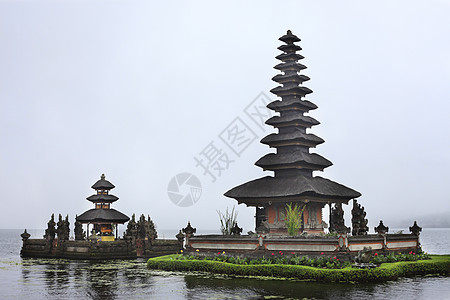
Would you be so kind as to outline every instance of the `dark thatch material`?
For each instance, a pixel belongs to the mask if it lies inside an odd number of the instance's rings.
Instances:
[[[109,194],[94,194],[96,195],[92,195],[86,198],[88,200],[95,203],[96,202],[111,203],[117,201],[119,198],[113,195]]]
[[[278,87],[272,89],[271,92],[279,96],[300,96],[302,97],[313,92],[313,91],[306,87],[301,86],[287,87],[278,86]]]
[[[266,124],[271,125],[275,127],[290,126],[296,126],[294,125],[303,126],[309,128],[312,126],[321,124],[320,123],[320,122],[313,118],[308,116],[304,116],[303,113],[297,111],[292,113],[288,115],[279,116],[275,116],[269,119],[265,122]]]
[[[101,179],[96,182],[92,187],[93,189],[100,190],[109,190],[115,188],[115,186],[110,182],[105,179],[105,175],[103,174],[102,173]]]
[[[307,68],[306,66],[295,61],[288,61],[276,65],[274,68],[279,70],[282,71],[291,70],[295,71],[299,71]]]
[[[286,153],[271,153],[264,156],[254,164],[264,169],[272,170],[277,169],[281,166],[286,165],[296,165],[309,168],[313,170],[321,170],[332,165],[332,162],[317,154],[313,153],[308,153],[301,151],[297,150],[297,151]]]
[[[278,49],[287,53],[298,51],[303,49],[299,46],[294,44],[289,44],[287,45],[282,45],[277,48]]]
[[[301,100],[298,98],[291,98],[293,99],[276,100],[268,104],[267,107],[278,112],[288,110],[295,109],[307,112],[307,111],[317,109],[318,107],[313,103],[307,100]]]
[[[292,33],[289,29],[286,34],[279,38],[279,40],[284,42],[288,44],[290,44],[294,42],[297,42],[302,41],[296,35],[292,34]]]
[[[262,198],[281,198],[307,196],[318,198],[348,200],[362,196],[359,192],[333,181],[318,176],[314,177],[299,175],[296,176],[288,177],[272,177],[268,176],[251,181],[238,186],[226,192],[224,195],[228,197],[237,199]],[[245,203],[245,200],[241,201]]]
[[[324,143],[324,140],[317,136],[313,134],[306,134],[301,132],[300,129],[295,128],[294,132],[284,133],[283,134],[275,133],[271,134],[265,137],[261,141],[261,143],[269,145],[271,147],[279,146],[283,146],[287,144],[305,144],[311,146],[315,146],[319,144]]]
[[[114,209],[90,209],[82,214],[75,219],[81,223],[118,223],[122,224],[130,220],[130,218],[124,214]]]
[[[310,80],[310,78],[309,77],[305,75],[293,74],[286,74],[288,75],[282,74],[278,74],[271,79],[274,81],[280,83],[286,83],[290,82],[300,84],[306,81]]]
[[[277,56],[276,55],[276,59],[283,61],[288,61],[293,60],[295,61],[300,60],[304,58],[305,57],[301,55],[296,53],[283,53]]]

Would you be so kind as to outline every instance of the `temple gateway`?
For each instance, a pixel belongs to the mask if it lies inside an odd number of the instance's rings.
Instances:
[[[310,78],[299,73],[307,67],[297,61],[305,58],[296,52],[302,48],[294,43],[301,41],[288,30],[280,39],[284,44],[277,48],[284,52],[276,57],[281,63],[273,67],[282,72],[271,79],[281,85],[270,91],[280,98],[271,103],[266,107],[280,114],[267,120],[266,124],[273,126],[279,132],[270,134],[260,141],[277,151],[267,154],[258,160],[255,164],[265,170],[273,171],[275,176],[268,176],[244,183],[226,192],[225,196],[236,199],[237,201],[256,208],[256,231],[267,231],[273,234],[287,234],[285,223],[285,215],[287,204],[291,203],[303,206],[302,224],[299,232],[315,233],[324,232],[324,223],[322,219],[322,209],[326,204],[338,206],[342,204],[348,204],[349,200],[360,197],[360,193],[343,185],[322,177],[314,176],[313,171],[322,171],[333,164],[319,154],[312,153],[311,149],[325,142],[322,138],[307,132],[307,129],[319,124],[317,120],[307,115],[308,112],[317,108],[315,104],[302,98],[313,92],[302,84]]]

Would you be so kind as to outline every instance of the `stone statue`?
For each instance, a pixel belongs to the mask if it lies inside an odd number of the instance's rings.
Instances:
[[[196,233],[196,228],[193,228],[188,220],[188,223],[186,227],[184,228],[182,228],[182,233],[184,233],[188,239],[189,236],[190,237],[194,236],[194,233]]]
[[[141,239],[145,239],[147,230],[147,226],[145,218],[146,217],[142,214],[139,219],[137,223],[137,237]]]
[[[147,220],[148,224],[148,234],[150,239],[152,240],[156,239],[158,236],[156,229],[156,225],[154,223],[151,219],[149,215]]]
[[[64,221],[60,213],[59,215],[59,218],[57,223],[57,227],[56,231],[57,231],[58,240],[68,240],[69,238],[70,231],[69,227],[68,214],[65,219]]]
[[[31,235],[27,232],[26,228],[24,231],[20,236],[22,237],[22,241],[25,243],[30,237]]]
[[[133,214],[131,220],[128,222],[126,232],[125,230],[124,237],[127,238],[132,238],[137,236],[137,225],[135,219],[135,214]]]
[[[413,226],[409,227],[409,231],[413,234],[417,236],[419,236],[421,231],[422,231],[422,227],[420,227],[417,225],[417,221],[414,221],[414,222]]]
[[[389,231],[389,227],[387,227],[384,225],[382,220],[380,220],[380,222],[378,226],[376,227],[374,227],[375,232],[376,232],[380,235],[384,235]]]
[[[236,223],[235,223],[234,227],[231,228],[231,234],[234,235],[241,235],[243,229],[237,226],[239,225]]]
[[[63,230],[64,238],[64,239],[68,240],[70,236],[70,224],[68,215],[66,215],[64,222]]]
[[[146,239],[151,241],[156,239],[157,237],[157,233],[155,227],[155,225],[151,219],[149,215],[147,221],[142,213],[139,220],[136,224],[137,236],[140,239]]]
[[[75,224],[74,233],[75,231],[75,240],[84,240],[86,237],[86,235],[82,227],[82,224],[80,222],[76,221]]]
[[[56,227],[56,224],[54,220],[54,213],[53,215],[52,213],[51,218],[47,224],[48,224],[48,226],[43,237],[48,240],[50,241],[55,239],[56,230],[55,225]]]
[[[355,258],[355,261],[358,263],[368,263],[372,260],[373,256],[373,252],[371,247],[365,247],[361,250],[360,250]]]
[[[358,204],[356,199],[353,200],[352,217],[352,235],[367,235],[367,233],[369,229],[367,225],[369,221],[365,218],[366,214],[363,207],[359,204]]]
[[[348,233],[350,232],[350,228],[345,226],[344,217],[344,212],[342,208],[342,204],[340,203],[336,203],[333,208],[332,206],[331,208],[330,219],[330,229],[329,227],[330,232],[344,233]]]
[[[183,248],[183,245],[185,236],[180,229],[179,232],[176,236],[176,237],[180,244],[180,247]]]
[[[57,229],[56,229],[58,240],[63,240],[63,222],[61,214],[59,214],[57,225]]]
[[[184,228],[182,228],[182,233],[186,234],[185,235],[186,240],[185,247],[186,245],[186,249],[188,249],[192,248],[189,243],[189,238],[195,235],[193,234],[196,233],[196,228],[193,228],[190,223],[190,221],[188,221],[188,223],[186,227]]]

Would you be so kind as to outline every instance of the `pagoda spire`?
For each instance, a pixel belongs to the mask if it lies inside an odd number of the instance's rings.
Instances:
[[[310,149],[324,143],[323,139],[311,133],[307,133],[307,129],[320,124],[317,120],[306,114],[317,108],[315,104],[303,98],[313,91],[302,84],[311,78],[300,73],[307,67],[299,62],[304,57],[296,52],[303,49],[295,43],[301,40],[289,30],[286,34],[279,38],[284,44],[277,48],[283,52],[275,58],[282,62],[273,67],[282,72],[271,79],[280,85],[270,91],[279,98],[266,106],[278,114],[267,120],[266,124],[274,127],[278,131],[264,137],[260,142],[275,149],[275,153],[269,153],[258,160],[255,164],[265,170],[274,171],[274,176],[268,176],[244,183],[226,192],[225,196],[236,199],[240,203],[256,207],[259,212],[259,222],[264,219],[271,231],[281,233],[285,231],[283,215],[287,204],[295,202],[308,207],[305,213],[304,228],[312,232],[323,231],[321,208],[327,203],[347,203],[351,199],[359,197],[360,193],[343,185],[321,177],[313,176],[313,171],[322,171],[333,163],[316,153],[311,153]],[[258,210],[259,206],[264,210]]]
[[[285,35],[278,39],[286,44],[277,48],[285,53],[275,57],[282,62],[274,67],[282,72],[271,79],[281,85],[274,88],[270,91],[281,98],[269,104],[268,108],[278,112],[280,116],[275,116],[266,121],[266,124],[270,125],[279,130],[278,133],[270,134],[261,140],[261,143],[266,144],[276,149],[276,153],[271,153],[258,160],[255,164],[266,170],[270,170],[275,172],[275,176],[288,176],[296,174],[302,174],[311,177],[313,171],[322,170],[332,165],[330,161],[319,155],[310,153],[310,148],[313,148],[320,144],[324,143],[324,140],[317,136],[306,132],[307,128],[320,124],[317,120],[304,114],[318,107],[309,101],[302,100],[303,97],[313,92],[302,84],[310,79],[308,76],[298,73],[307,67],[299,63],[304,57],[296,53],[301,47],[293,43],[301,41],[298,37],[294,35],[289,29]]]

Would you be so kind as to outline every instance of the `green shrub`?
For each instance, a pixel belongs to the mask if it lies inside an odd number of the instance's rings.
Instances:
[[[373,258],[370,262],[378,265],[382,263],[389,263],[405,261],[414,261],[431,259],[429,255],[420,251],[417,253],[411,251],[410,253],[406,254],[400,254],[402,253],[396,254],[392,252],[387,255],[386,255],[375,253]]]
[[[293,278],[303,280],[309,280],[325,282],[381,282],[389,280],[394,280],[399,277],[431,274],[438,275],[450,275],[450,255],[442,256],[433,255],[429,260],[407,261],[392,263],[383,263],[380,267],[372,269],[359,269],[348,267],[340,269],[330,269],[316,268],[298,265],[262,264],[255,264],[255,260],[252,260],[250,264],[245,264],[241,265],[218,261],[193,259],[194,260],[180,259],[180,255],[172,255],[148,259],[147,264],[148,268],[159,269],[170,271],[199,271],[223,274],[229,274],[247,276],[268,276],[282,278]],[[328,260],[325,264],[334,264],[336,260]],[[272,262],[271,258],[266,260]]]

